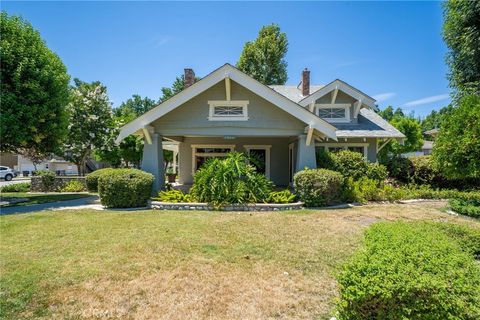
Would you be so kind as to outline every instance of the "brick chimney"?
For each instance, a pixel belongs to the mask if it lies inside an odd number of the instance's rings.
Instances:
[[[301,85],[302,95],[304,96],[308,96],[310,93],[310,72],[306,67],[302,72],[302,78]]]
[[[185,68],[184,71],[184,87],[185,89],[194,84],[195,80],[195,75],[193,69],[189,68]]]

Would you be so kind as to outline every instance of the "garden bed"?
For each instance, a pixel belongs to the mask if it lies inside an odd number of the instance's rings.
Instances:
[[[154,209],[161,210],[207,210],[230,211],[277,211],[298,210],[303,208],[303,202],[299,202],[283,204],[262,203],[246,204],[234,204],[224,205],[217,207],[210,204],[205,203],[183,202],[173,203],[175,202],[168,202],[152,201],[150,206]]]

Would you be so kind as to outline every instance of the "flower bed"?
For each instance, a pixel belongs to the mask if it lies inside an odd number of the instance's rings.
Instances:
[[[303,202],[299,202],[282,204],[262,203],[246,204],[235,204],[218,206],[214,206],[210,204],[205,203],[187,202],[170,202],[152,201],[151,205],[153,209],[162,210],[208,210],[231,211],[279,211],[298,210],[303,208]]]

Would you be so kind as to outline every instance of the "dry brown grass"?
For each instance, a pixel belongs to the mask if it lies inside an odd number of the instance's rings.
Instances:
[[[360,244],[362,230],[372,223],[382,220],[442,220],[479,226],[478,222],[448,215],[440,211],[445,205],[442,201],[400,205],[372,205],[340,210],[309,210],[287,213],[152,212],[116,212],[80,211],[45,213],[2,218],[2,233],[8,237],[2,237],[2,290],[7,302],[4,317],[107,319],[111,318],[138,319],[322,319],[330,317],[337,287],[333,275],[341,264]],[[13,304],[11,295],[20,290],[31,290],[32,294],[24,299],[24,304]]]

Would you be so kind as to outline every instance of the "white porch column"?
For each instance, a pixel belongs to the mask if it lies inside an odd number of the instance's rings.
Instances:
[[[315,143],[311,143],[308,146],[306,143],[307,135],[300,135],[298,138],[297,155],[295,172],[301,171],[306,167],[312,169],[316,169]]]
[[[178,174],[177,162],[178,148],[178,147],[174,149],[173,154],[173,168],[174,172]]]
[[[141,165],[141,169],[154,175],[155,179],[152,192],[156,193],[164,188],[165,181],[164,168],[164,164],[162,142],[162,136],[157,133],[151,134],[152,138],[152,142],[150,145],[146,140],[145,142],[143,152],[143,156]]]

